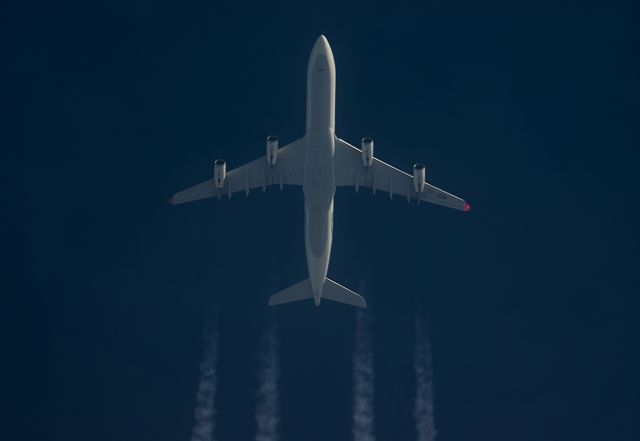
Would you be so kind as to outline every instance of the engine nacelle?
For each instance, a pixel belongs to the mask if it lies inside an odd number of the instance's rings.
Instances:
[[[226,163],[223,159],[219,159],[214,162],[214,181],[216,188],[220,189],[223,188],[226,177]]]
[[[370,137],[364,137],[361,142],[362,152],[362,162],[365,167],[371,167],[374,155],[374,140]]]
[[[419,193],[423,191],[425,186],[426,178],[426,168],[424,164],[418,163],[413,166],[413,172],[414,190]]]
[[[278,146],[278,140],[277,136],[271,135],[266,138],[266,158],[269,165],[275,165],[277,160]]]

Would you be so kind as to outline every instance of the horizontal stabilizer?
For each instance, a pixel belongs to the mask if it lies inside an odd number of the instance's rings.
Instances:
[[[343,286],[327,278],[326,278],[323,288],[321,298],[362,308],[367,308],[366,300],[363,297]],[[310,280],[305,278],[304,280],[277,293],[271,296],[267,305],[272,306],[314,298]]]
[[[367,308],[366,300],[361,296],[353,291],[327,278],[326,279],[322,294],[322,298],[362,308]]]
[[[272,306],[287,303],[308,299],[313,298],[313,294],[311,284],[309,279],[304,279],[304,280],[277,293],[271,296],[267,305]]]

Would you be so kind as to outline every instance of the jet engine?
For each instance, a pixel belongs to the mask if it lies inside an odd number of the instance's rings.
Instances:
[[[362,162],[365,167],[370,167],[372,164],[374,153],[374,140],[370,137],[364,137],[361,142],[362,152]]]
[[[277,136],[271,135],[266,138],[266,158],[269,165],[274,165],[276,164],[278,149],[278,140]]]
[[[413,166],[413,175],[414,187],[415,191],[419,193],[423,191],[425,186],[426,176],[426,168],[424,164],[418,163]]]
[[[219,159],[214,162],[214,181],[216,188],[220,189],[223,188],[226,177],[226,163],[223,159]]]

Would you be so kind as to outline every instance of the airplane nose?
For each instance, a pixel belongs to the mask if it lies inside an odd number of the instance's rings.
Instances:
[[[329,45],[328,41],[324,35],[320,35],[317,39],[314,45],[314,51],[323,53],[327,53],[329,50]]]

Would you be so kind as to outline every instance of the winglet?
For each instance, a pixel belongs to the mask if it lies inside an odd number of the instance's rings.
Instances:
[[[464,212],[468,212],[471,211],[471,204],[470,204],[467,202],[466,201],[463,209]]]
[[[174,205],[174,203],[173,196],[172,196],[170,197],[169,197],[168,201],[169,205]]]

